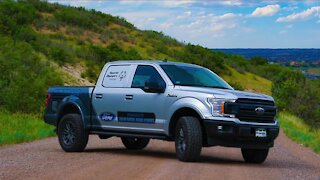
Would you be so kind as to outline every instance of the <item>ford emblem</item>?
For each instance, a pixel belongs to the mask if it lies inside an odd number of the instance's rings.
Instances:
[[[257,107],[256,109],[255,107],[255,112],[259,115],[260,115],[264,114],[265,110],[265,109],[261,107]]]

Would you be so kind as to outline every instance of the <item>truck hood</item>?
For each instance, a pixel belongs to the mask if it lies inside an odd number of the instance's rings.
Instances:
[[[246,98],[247,99],[258,99],[274,101],[272,97],[267,95],[256,93],[228,89],[209,88],[196,87],[184,86],[176,86],[176,88],[182,91],[194,92],[203,93],[210,95],[212,95],[217,98],[230,99]]]

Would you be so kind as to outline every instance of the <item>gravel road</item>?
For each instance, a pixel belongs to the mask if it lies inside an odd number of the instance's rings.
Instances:
[[[201,161],[196,163],[187,163],[179,162],[175,156],[174,143],[157,140],[152,140],[146,149],[139,151],[126,150],[122,144],[120,138],[112,138],[105,140],[101,140],[95,136],[90,136],[90,140],[85,152],[81,153],[66,153],[61,150],[58,143],[57,138],[50,138],[33,142],[7,146],[0,148],[0,179],[90,179],[235,179],[239,180],[244,179],[266,179],[270,180],[281,179],[313,179],[320,180],[320,156],[314,153],[310,150],[292,142],[281,132],[279,138],[276,140],[275,147],[271,149],[268,159],[262,165],[248,164],[244,163],[239,149],[218,147],[204,148],[202,152]]]

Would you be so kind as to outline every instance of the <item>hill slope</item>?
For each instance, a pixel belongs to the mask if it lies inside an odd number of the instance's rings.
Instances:
[[[109,61],[139,59],[165,59],[202,65],[212,70],[221,76],[237,89],[259,92],[275,96],[277,101],[281,108],[287,108],[292,112],[302,117],[307,117],[308,123],[319,126],[320,108],[318,104],[320,97],[320,83],[313,85],[301,78],[300,74],[276,65],[269,65],[262,59],[253,59],[247,62],[243,57],[232,55],[227,55],[221,52],[213,52],[209,49],[196,45],[182,43],[160,32],[152,31],[143,31],[138,29],[124,19],[99,12],[82,8],[68,7],[57,4],[52,4],[36,0],[29,0],[25,1],[0,1],[0,60],[0,69],[1,73],[0,82],[0,123],[12,123],[5,127],[16,133],[16,122],[21,113],[27,113],[29,121],[36,121],[34,116],[41,117],[44,106],[44,100],[49,86],[58,85],[90,85],[94,84],[103,65]],[[8,112],[19,113],[11,118]],[[302,88],[299,91],[290,92]],[[18,132],[17,138],[21,137]],[[270,80],[277,83],[272,84]],[[53,135],[49,133],[44,136]],[[308,98],[307,102],[303,101]]]
[[[122,18],[116,17],[92,10],[88,11],[82,8],[68,7],[35,0],[27,1],[1,1],[0,6],[0,42],[7,45],[1,47],[0,61],[2,65],[0,70],[7,73],[1,79],[1,93],[8,94],[8,98],[0,97],[0,106],[12,111],[19,111],[33,113],[41,111],[41,105],[46,94],[47,87],[53,85],[88,85],[95,82],[102,67],[107,61],[138,59],[168,59],[174,61],[180,61],[202,65],[211,69],[222,76],[233,76],[230,69],[224,59],[229,58],[222,53],[213,52],[209,49],[190,44],[184,44],[159,32],[139,30]],[[237,83],[235,78],[229,78],[231,83]],[[23,95],[31,98],[20,99]],[[23,105],[17,107],[17,103]],[[12,101],[13,96],[17,97]]]

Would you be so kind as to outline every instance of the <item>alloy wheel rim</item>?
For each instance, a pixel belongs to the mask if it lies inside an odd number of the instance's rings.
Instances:
[[[179,130],[178,139],[178,149],[182,152],[184,152],[186,148],[186,142],[185,141],[183,129],[182,128]]]
[[[63,130],[62,137],[63,143],[67,145],[71,145],[74,144],[75,140],[75,133],[73,125],[69,122],[68,121],[65,125],[64,129]]]

